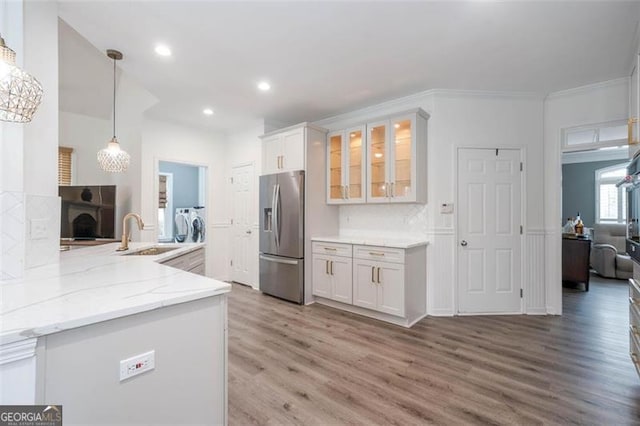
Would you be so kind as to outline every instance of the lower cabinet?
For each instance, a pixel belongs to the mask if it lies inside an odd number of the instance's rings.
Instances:
[[[352,259],[343,257],[318,254],[313,256],[313,292],[314,296],[318,296],[345,303],[351,304],[353,300],[353,289],[351,283],[352,263]]]
[[[382,262],[374,262],[356,259],[353,272],[354,276],[353,280],[354,294],[354,305],[402,317],[405,313],[404,302],[404,266],[395,264]]]
[[[313,242],[313,293],[316,298],[316,302],[347,310],[408,327],[426,315],[426,247],[422,246],[406,249],[359,245],[354,246],[342,244],[321,242]],[[335,253],[328,256],[327,252]],[[346,257],[349,253],[353,257]]]
[[[202,275],[206,275],[205,260],[205,248],[198,248],[185,254],[168,259],[160,262],[161,264],[179,269],[196,274]]]

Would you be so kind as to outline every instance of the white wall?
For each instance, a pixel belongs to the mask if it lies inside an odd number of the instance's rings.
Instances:
[[[0,279],[20,277],[25,269],[56,262],[58,260],[60,205],[57,193],[58,79],[58,61],[57,2],[33,2],[0,0],[0,21],[3,35],[8,45],[16,52],[18,65],[38,79],[42,85],[44,92],[43,100],[30,123],[24,124],[4,123],[0,125],[1,147],[0,201],[2,213],[0,217]]]
[[[561,145],[562,129],[577,126],[617,120],[626,120],[629,115],[629,78],[623,78],[550,94],[544,101],[544,176],[545,208],[544,212],[545,224],[545,280],[547,284],[546,297],[547,312],[554,314],[562,314],[561,262],[561,235],[562,217]]]
[[[158,174],[158,161],[168,161],[207,167],[207,197],[205,205],[207,213],[207,275],[222,280],[228,279],[228,237],[218,234],[215,224],[228,221],[228,179],[226,163],[226,147],[224,134],[207,132],[178,125],[149,119],[145,119],[141,128],[141,179],[140,183],[141,193],[141,211],[145,224],[145,229],[142,233],[142,241],[157,242]]]
[[[457,312],[456,289],[456,230],[455,215],[440,214],[437,205],[446,202],[456,202],[456,150],[461,147],[521,147],[525,157],[525,173],[526,195],[524,210],[526,210],[524,247],[523,284],[525,290],[524,313],[544,313],[544,283],[533,272],[545,268],[540,263],[544,249],[540,243],[543,226],[543,151],[542,147],[543,107],[542,97],[530,95],[435,90],[421,93],[318,122],[322,126],[334,130],[364,119],[417,107],[421,107],[431,115],[428,127],[428,203],[424,205],[388,206],[340,206],[340,232],[345,234],[360,233],[379,233],[382,227],[387,233],[416,235],[421,234],[430,241],[427,252],[427,305],[429,315],[452,315]]]

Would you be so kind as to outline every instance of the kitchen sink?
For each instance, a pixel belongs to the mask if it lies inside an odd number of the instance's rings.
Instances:
[[[127,256],[137,255],[144,256],[153,256],[161,254],[178,249],[178,247],[162,247],[157,246],[145,248],[140,250],[125,254]]]

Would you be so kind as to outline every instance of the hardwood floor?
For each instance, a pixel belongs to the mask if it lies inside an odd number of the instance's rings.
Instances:
[[[229,301],[229,425],[263,424],[448,424],[640,424],[640,381],[628,356],[628,291],[626,282],[592,278],[590,291],[564,289],[564,315],[560,317],[534,316],[428,317],[409,330],[318,305],[302,307],[267,296],[235,283]]]

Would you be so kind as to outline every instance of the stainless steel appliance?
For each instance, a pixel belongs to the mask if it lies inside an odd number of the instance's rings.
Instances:
[[[290,172],[260,176],[260,234],[259,287],[262,292],[300,304],[304,303],[304,171]]]
[[[627,253],[636,261],[640,262],[640,157],[636,155],[627,167],[627,177],[620,183],[625,186],[627,190],[627,238],[626,243]]]

